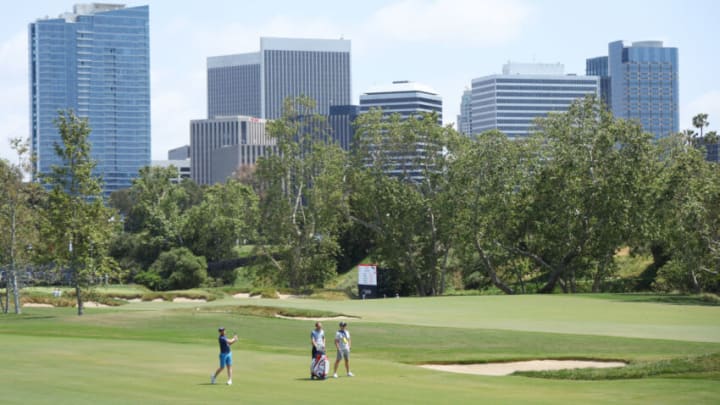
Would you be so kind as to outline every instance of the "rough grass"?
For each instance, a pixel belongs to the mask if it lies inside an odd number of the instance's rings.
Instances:
[[[633,379],[663,376],[670,377],[701,378],[720,381],[720,353],[713,353],[703,355],[677,358],[655,361],[643,361],[632,363],[624,367],[600,369],[582,369],[547,371],[537,371],[517,372],[514,374],[523,376],[556,379],[577,380],[602,380]]]

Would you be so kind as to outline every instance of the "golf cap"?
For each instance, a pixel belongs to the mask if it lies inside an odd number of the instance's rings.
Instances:
[[[224,331],[226,329],[223,327],[219,327],[218,329],[219,333],[220,331]]]
[[[344,327],[342,326],[347,326],[347,323],[343,321],[342,320],[339,324],[339,326]]]

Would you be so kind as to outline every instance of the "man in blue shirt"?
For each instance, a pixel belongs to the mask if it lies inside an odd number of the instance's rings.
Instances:
[[[237,342],[238,338],[236,334],[229,341],[225,335],[225,328],[223,327],[218,328],[219,336],[218,340],[220,348],[219,361],[220,359],[220,366],[212,376],[211,374],[211,384],[215,384],[216,378],[226,366],[228,374],[228,379],[227,384],[232,386],[232,353],[230,347],[233,343]]]

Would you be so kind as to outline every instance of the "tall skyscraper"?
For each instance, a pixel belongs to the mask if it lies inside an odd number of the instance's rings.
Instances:
[[[472,80],[472,135],[496,128],[511,138],[520,138],[529,136],[535,128],[534,120],[539,117],[543,117],[552,112],[562,112],[567,111],[572,102],[587,95],[598,95],[599,78],[592,76],[565,75],[563,64],[537,64],[509,63],[503,66],[503,74],[486,76]]]
[[[458,132],[466,135],[470,135],[472,130],[472,90],[467,88],[463,92],[461,100],[460,109],[460,113],[457,117],[457,128]]]
[[[350,58],[351,44],[349,40],[272,38],[260,38],[260,52],[212,57],[207,58],[208,118],[231,115],[243,115],[271,119],[279,118],[282,113],[283,103],[286,98],[303,95],[313,98],[317,103],[318,114],[328,115],[330,106],[335,105],[349,105],[351,100],[351,81]]]
[[[53,121],[57,118],[58,110],[73,109],[79,117],[88,119],[92,131],[89,138],[92,157],[97,162],[96,173],[103,177],[105,197],[115,190],[129,187],[141,168],[150,165],[151,138],[150,131],[150,93],[149,10],[147,6],[127,8],[123,5],[94,3],[75,5],[72,13],[66,13],[55,19],[41,19],[29,24],[29,65],[31,116],[31,148],[36,157],[35,166],[39,174],[50,172],[53,165],[63,165],[54,152],[54,144],[62,142]]]
[[[678,83],[679,79],[678,48],[664,47],[662,41],[648,41],[634,42],[629,45],[620,40],[608,44],[608,56],[587,59],[587,74],[600,76],[605,84],[601,88],[603,98],[614,115],[619,118],[637,120],[642,126],[644,130],[653,133],[657,139],[679,131],[679,108]]]

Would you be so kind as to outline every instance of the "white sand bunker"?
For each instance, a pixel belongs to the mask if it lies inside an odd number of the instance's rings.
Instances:
[[[276,318],[296,320],[313,321],[339,320],[346,319],[358,319],[354,318],[345,316],[327,317],[311,317],[291,316],[287,316],[279,314],[275,314]]]
[[[208,301],[205,299],[194,299],[183,297],[176,297],[171,301],[176,302],[201,302],[203,303]]]
[[[23,302],[22,307],[26,307],[31,308],[29,307],[44,308],[53,308],[54,306],[50,304],[40,303],[24,303]]]
[[[584,368],[603,368],[624,367],[627,363],[619,362],[591,361],[567,360],[534,360],[530,361],[498,363],[441,365],[422,365],[421,367],[434,370],[458,373],[483,375],[492,376],[502,376],[509,375],[517,371],[543,371]]]

